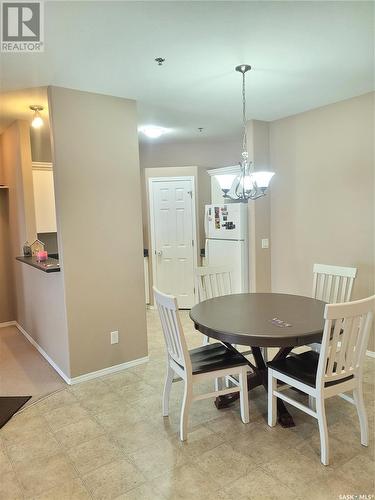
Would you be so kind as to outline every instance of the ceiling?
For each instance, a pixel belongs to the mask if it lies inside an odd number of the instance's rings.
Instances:
[[[40,86],[55,85],[135,99],[138,101],[139,125],[154,124],[172,129],[162,140],[169,141],[231,137],[240,132],[241,112],[241,75],[233,70],[236,65],[246,62],[254,67],[247,78],[248,118],[270,121],[374,90],[374,2],[310,2],[234,1],[98,2],[73,2],[47,1],[45,5],[45,52],[38,54],[1,54],[0,65],[1,92]],[[35,97],[26,91],[22,102],[14,103],[14,109],[2,98],[0,127],[4,127],[18,112],[29,118],[28,104],[35,104]],[[158,56],[166,59],[164,66],[158,66],[154,60]],[[201,134],[197,127],[205,128]]]

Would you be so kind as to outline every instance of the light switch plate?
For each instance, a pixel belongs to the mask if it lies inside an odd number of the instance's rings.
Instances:
[[[117,344],[119,341],[119,332],[117,331],[112,331],[110,334],[110,338],[111,344]]]
[[[267,238],[265,238],[261,240],[261,243],[262,249],[268,249],[269,247],[269,239]]]

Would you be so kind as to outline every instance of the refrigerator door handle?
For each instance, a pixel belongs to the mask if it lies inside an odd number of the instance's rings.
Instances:
[[[208,209],[206,206],[205,208],[204,225],[205,237],[208,238]]]

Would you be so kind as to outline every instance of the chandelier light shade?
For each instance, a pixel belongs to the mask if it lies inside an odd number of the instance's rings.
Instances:
[[[242,158],[240,162],[240,172],[238,176],[230,175],[218,175],[217,179],[224,194],[224,198],[229,198],[235,201],[246,202],[249,200],[255,200],[265,195],[270,181],[274,174],[273,172],[265,171],[254,171],[252,162],[248,160],[246,116],[246,98],[245,75],[252,67],[249,65],[240,65],[234,69],[242,74],[242,89],[243,133],[243,145]]]
[[[229,192],[233,184],[234,180],[236,176],[235,174],[224,174],[216,176],[216,178],[221,188],[225,195]]]

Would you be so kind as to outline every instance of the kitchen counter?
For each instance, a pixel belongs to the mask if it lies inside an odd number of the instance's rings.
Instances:
[[[29,265],[44,272],[49,273],[60,272],[60,267],[59,262],[57,259],[49,257],[48,259],[42,262],[37,261],[36,257],[20,256],[15,259]]]

